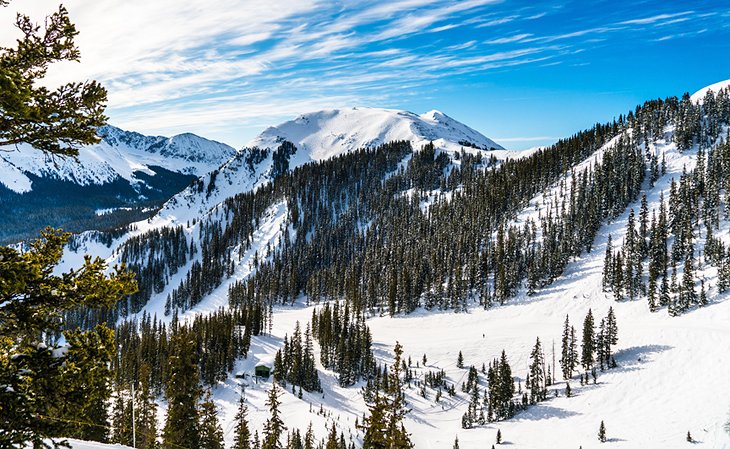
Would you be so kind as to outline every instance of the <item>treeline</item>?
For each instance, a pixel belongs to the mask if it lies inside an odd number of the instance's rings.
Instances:
[[[115,337],[119,353],[112,366],[115,372],[117,385],[131,385],[140,381],[140,374],[146,366],[151,368],[148,381],[153,392],[160,394],[170,375],[166,369],[170,357],[179,352],[176,342],[183,340],[192,342],[194,355],[200,376],[196,381],[211,386],[224,379],[233,368],[235,360],[248,354],[251,337],[261,334],[262,326],[254,323],[265,319],[254,307],[248,308],[243,307],[233,310],[223,310],[204,316],[198,316],[188,324],[180,324],[173,321],[169,326],[146,314],[138,321],[126,321],[117,326]]]

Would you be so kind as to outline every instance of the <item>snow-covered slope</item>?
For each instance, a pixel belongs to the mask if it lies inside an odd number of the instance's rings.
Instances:
[[[717,380],[730,377],[730,364],[725,363],[730,340],[730,293],[720,294],[712,304],[675,318],[663,311],[650,314],[646,300],[617,302],[601,289],[603,258],[609,233],[617,243],[623,238],[630,209],[640,207],[636,200],[618,218],[602,226],[591,251],[570,263],[559,280],[530,297],[524,290],[506,305],[487,310],[475,307],[467,313],[420,311],[402,317],[373,317],[367,321],[373,335],[375,354],[379,362],[392,363],[392,347],[398,340],[404,347],[406,359],[412,359],[415,379],[421,381],[427,371],[445,370],[449,382],[459,385],[467,379],[468,370],[456,366],[457,355],[462,351],[466,366],[487,364],[506,350],[514,375],[524,388],[530,353],[537,336],[542,341],[547,363],[554,373],[559,358],[561,331],[566,314],[578,330],[589,309],[600,320],[612,306],[619,326],[619,341],[615,355],[619,368],[598,373],[597,383],[582,385],[577,375],[571,379],[572,397],[565,396],[565,380],[550,388],[550,398],[508,420],[464,430],[460,422],[469,405],[469,395],[459,391],[453,399],[444,395],[437,403],[433,389],[423,398],[417,385],[407,389],[406,399],[409,410],[405,423],[417,448],[448,448],[457,436],[462,449],[491,447],[500,429],[504,444],[516,449],[536,449],[569,447],[664,448],[689,447],[730,448],[730,438],[723,428],[730,410],[730,388]],[[311,421],[319,438],[335,423],[349,441],[361,441],[363,434],[354,424],[368,411],[358,387],[342,388],[337,384],[336,375],[318,365],[325,394],[304,393],[302,400],[286,388],[282,398],[282,415],[290,428],[306,428]],[[237,362],[236,371],[250,372],[259,360],[270,360],[286,335],[292,335],[296,322],[307,323],[315,306],[306,306],[303,298],[295,307],[275,307],[272,334],[253,338],[249,358]],[[650,209],[658,209],[660,194],[668,197],[671,180],[696,164],[696,150],[679,152],[669,138],[655,142],[650,150],[666,160],[667,172],[652,189],[645,185]],[[232,376],[216,387],[214,394],[228,445],[232,442],[241,381]],[[260,429],[269,414],[264,402],[271,382],[247,385],[246,396],[252,427]],[[559,193],[559,183],[534,198],[516,220],[521,222],[532,216],[545,215],[550,205],[546,199]],[[615,138],[577,166],[582,168],[593,164],[616,142]],[[711,268],[699,275],[710,285],[716,285],[716,270]],[[597,439],[600,421],[606,422],[608,441],[602,445]],[[187,314],[209,313],[212,309],[206,305]],[[726,225],[720,234],[726,244],[730,242]],[[425,354],[428,360],[426,366],[415,367]],[[686,442],[687,432],[691,432],[693,443]],[[570,183],[570,173],[560,182]],[[557,353],[553,363],[553,342]]]
[[[130,447],[118,444],[107,444],[95,442],[87,441],[72,439],[68,439],[67,441],[72,449],[130,449]]]
[[[79,185],[100,185],[109,183],[119,178],[132,182],[140,182],[134,172],[143,172],[154,176],[151,166],[158,166],[174,172],[190,175],[200,176],[216,168],[236,154],[236,150],[229,146],[218,142],[208,140],[192,134],[182,134],[170,138],[158,136],[153,137],[127,131],[111,126],[104,126],[98,131],[103,140],[97,144],[84,146],[79,151],[78,158],[52,157],[37,150],[26,144],[0,147],[0,182],[14,192],[23,193],[33,190],[32,182],[28,175],[70,181]]]
[[[501,146],[478,132],[438,111],[434,110],[419,116],[410,112],[396,110],[355,107],[357,108],[326,110],[304,114],[295,119],[267,129],[249,143],[248,147],[275,148],[283,139],[292,142],[314,161],[330,158],[344,152],[366,147],[374,147],[387,142],[402,140],[412,141],[415,149],[432,140],[437,147],[451,151],[470,146],[486,150],[504,150]]]
[[[706,95],[709,90],[715,94],[721,90],[730,87],[730,80],[724,80],[705,87],[692,94],[690,98],[694,103],[701,102]]]

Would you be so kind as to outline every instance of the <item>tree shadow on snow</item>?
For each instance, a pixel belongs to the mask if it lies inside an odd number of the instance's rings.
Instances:
[[[622,349],[616,352],[614,356],[617,362],[618,367],[611,370],[616,372],[627,371],[634,371],[642,369],[642,365],[651,362],[654,355],[674,348],[672,346],[664,345],[643,345]]]
[[[520,421],[524,420],[531,421],[536,421],[554,418],[565,418],[579,415],[579,413],[549,405],[543,402],[529,407],[515,416],[515,421]]]

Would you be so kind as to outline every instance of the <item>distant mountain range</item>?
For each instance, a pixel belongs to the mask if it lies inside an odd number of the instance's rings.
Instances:
[[[288,170],[306,163],[329,158],[361,148],[373,147],[391,141],[410,141],[416,150],[430,141],[447,153],[489,151],[502,158],[507,153],[499,144],[437,110],[420,115],[404,111],[370,108],[351,108],[312,112],[265,130],[240,151],[227,145],[187,133],[170,137],[148,136],[107,125],[99,129],[100,143],[82,147],[77,158],[52,157],[25,145],[0,147],[0,205],[6,213],[0,220],[0,243],[9,243],[36,235],[46,224],[75,232],[93,229],[110,229],[151,217],[165,202],[174,197],[161,211],[162,216],[190,219],[206,212],[227,197],[250,190],[274,177],[273,153],[284,142],[290,142],[296,150],[286,157]],[[197,194],[203,183],[207,194]]]
[[[193,180],[217,167],[238,153],[233,147],[191,134],[183,134],[172,137],[148,136],[107,125],[97,131],[102,139],[100,143],[82,147],[77,158],[50,156],[25,145],[0,147],[0,206],[3,212],[0,222],[0,243],[7,243],[35,235],[39,230],[48,225],[76,232],[88,229],[105,229],[119,226],[149,217],[165,201],[188,185]]]

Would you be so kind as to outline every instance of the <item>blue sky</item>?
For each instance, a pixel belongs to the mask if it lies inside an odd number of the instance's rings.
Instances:
[[[266,127],[312,110],[351,106],[386,107],[421,112],[436,108],[469,125],[508,148],[519,149],[545,144],[625,112],[647,99],[681,94],[730,77],[730,3],[718,1],[593,1],[553,2],[462,0],[319,1],[315,0],[222,0],[206,2],[181,2],[174,0],[70,0],[65,3],[81,32],[77,40],[82,52],[82,63],[56,66],[49,76],[49,83],[82,77],[100,79],[111,93],[108,111],[112,124],[146,133],[169,134],[189,131],[240,147]],[[39,18],[50,12],[47,0],[23,0],[0,12],[0,19],[6,24],[16,8]],[[0,43],[13,37],[8,29],[0,31]]]

